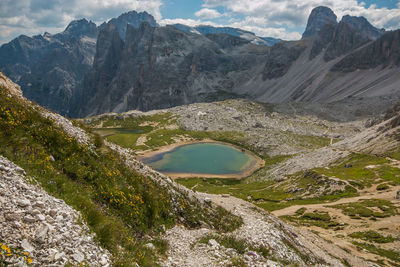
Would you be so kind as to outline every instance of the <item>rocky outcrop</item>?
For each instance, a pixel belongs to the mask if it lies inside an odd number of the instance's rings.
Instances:
[[[335,31],[333,32],[332,39],[329,44],[324,55],[324,60],[329,61],[340,56],[350,52],[368,42],[370,40],[363,36],[360,32],[355,30],[345,22],[341,21],[336,27]]]
[[[64,32],[53,35],[47,33],[33,37],[21,36],[0,47],[0,69],[8,76],[20,84],[25,96],[50,109],[55,110],[63,114],[69,114],[76,92],[82,88],[82,82],[84,75],[90,68],[94,57],[97,32],[97,26],[93,23],[84,19],[71,22],[67,27]]]
[[[81,214],[69,206],[63,201],[47,194],[44,190],[25,181],[29,177],[25,177],[25,171],[0,155],[0,206],[0,239],[9,247],[26,252],[23,256],[12,255],[6,258],[6,262],[14,266],[25,266],[24,262],[30,262],[35,266],[45,266],[64,265],[68,263],[77,264],[86,264],[90,266],[111,266],[111,256],[109,252],[103,249],[96,243],[94,235],[90,233],[89,229],[81,219]]]
[[[351,28],[357,32],[364,38],[370,39],[371,40],[375,40],[382,36],[385,32],[385,29],[378,29],[371,25],[365,17],[359,17],[347,15],[343,16],[343,17],[341,21],[345,23],[351,27]]]
[[[11,81],[10,79],[1,72],[0,73],[0,86],[8,89],[8,90],[10,94],[18,97],[22,97],[22,92],[20,86]]]
[[[339,72],[352,72],[358,69],[371,69],[380,66],[383,68],[394,68],[400,66],[400,30],[395,30],[397,31],[388,32],[380,38],[375,41],[367,46],[361,49],[350,54],[344,58],[339,62],[332,67],[332,71]]]
[[[337,17],[330,8],[322,6],[320,6],[313,9],[308,19],[306,29],[302,36],[302,39],[308,38],[316,35],[326,24],[330,24],[335,25],[337,24]]]
[[[90,22],[85,19],[82,19],[78,20],[72,21],[62,33],[58,34],[59,37],[63,36],[68,36],[81,37],[86,36],[92,38],[96,38],[98,33],[98,30],[96,24],[91,21]]]
[[[120,37],[124,40],[126,36],[126,31],[127,25],[134,26],[132,27],[139,28],[142,22],[146,22],[153,27],[159,26],[158,25],[153,16],[146,12],[142,12],[130,11],[131,12],[124,13],[120,15],[120,16],[116,18],[112,18],[111,20],[106,23],[105,22],[99,26],[99,30],[102,30],[106,28],[108,24],[113,24],[118,30]]]
[[[305,50],[306,46],[297,45],[291,46],[283,44],[280,44],[273,46],[268,56],[267,61],[264,67],[263,73],[263,80],[278,78],[284,76],[291,66],[293,62],[297,60],[301,53]]]
[[[330,43],[331,42],[334,35],[336,29],[336,25],[330,24],[326,24],[317,34],[312,44],[311,50],[309,55],[309,59],[312,60],[322,52]]]
[[[344,16],[340,23],[326,23],[319,31],[316,35],[312,43],[312,47],[309,58],[312,60],[323,51],[325,50],[324,57],[324,61],[329,61],[352,51],[363,45],[369,41],[377,38],[380,36],[380,32],[375,28],[363,17],[356,17]]]
[[[221,49],[231,49],[237,46],[239,46],[244,45],[249,43],[250,42],[246,40],[241,38],[232,36],[227,34],[206,34],[205,36],[209,39],[213,41],[219,45]]]

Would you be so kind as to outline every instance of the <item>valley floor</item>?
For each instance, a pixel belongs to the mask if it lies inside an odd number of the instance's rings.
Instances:
[[[248,149],[263,158],[265,166],[247,178],[242,180],[195,177],[176,180],[182,185],[199,193],[243,218],[245,224],[233,234],[239,242],[228,242],[224,236],[206,229],[188,230],[178,226],[168,231],[166,235],[171,247],[163,264],[170,266],[199,266],[200,261],[211,266],[231,264],[237,260],[250,265],[274,264],[259,252],[247,250],[238,255],[238,249],[232,250],[232,243],[248,242],[259,245],[272,241],[265,228],[272,227],[271,217],[258,208],[270,211],[288,223],[300,227],[297,240],[314,240],[312,244],[304,243],[313,251],[328,251],[332,260],[341,259],[341,264],[354,266],[383,265],[395,266],[400,260],[400,232],[395,222],[399,220],[399,200],[395,199],[400,186],[400,167],[393,140],[382,135],[379,130],[387,126],[377,125],[369,128],[365,127],[366,120],[357,120],[342,122],[323,119],[319,116],[301,112],[301,106],[296,107],[299,115],[275,112],[283,108],[240,100],[229,100],[224,102],[195,104],[145,113],[134,111],[118,115],[108,114],[83,120],[106,138],[131,150],[133,154],[141,155],[179,144],[204,140],[222,141]],[[386,136],[395,135],[395,130],[386,130]],[[277,265],[284,264],[284,257],[275,261]],[[142,132],[126,133],[133,130]],[[350,169],[343,166],[351,165]]]

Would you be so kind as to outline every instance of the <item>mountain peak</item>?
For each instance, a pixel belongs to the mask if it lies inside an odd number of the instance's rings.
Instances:
[[[97,28],[96,24],[83,18],[83,19],[71,21],[64,31],[63,33],[66,34],[73,35],[71,36],[79,37],[84,35],[92,37],[96,37],[97,35]]]
[[[365,38],[372,39],[370,40],[375,40],[382,36],[385,32],[385,30],[383,29],[378,29],[371,25],[368,20],[364,17],[359,17],[347,15],[344,15],[341,21],[347,24],[352,28],[357,31]]]
[[[158,26],[156,22],[156,21],[152,15],[144,11],[139,13],[135,11],[130,11],[120,15],[119,17],[111,19],[108,23],[114,24],[117,28],[121,38],[125,40],[126,33],[126,29],[127,25],[130,25],[136,28],[139,28],[141,23],[144,22],[148,22],[150,26],[154,27]],[[105,26],[101,25],[100,29]]]
[[[337,17],[331,9],[327,7],[323,6],[320,6],[313,9],[308,19],[308,21],[306,29],[304,33],[303,34],[302,39],[314,36],[316,34],[327,24],[337,24]]]

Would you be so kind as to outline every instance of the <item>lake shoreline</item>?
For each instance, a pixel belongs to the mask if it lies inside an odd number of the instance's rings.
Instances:
[[[233,174],[213,174],[191,173],[182,173],[164,172],[160,172],[174,179],[185,178],[195,178],[199,177],[204,178],[227,178],[240,179],[248,177],[256,171],[265,166],[265,161],[254,153],[239,146],[224,142],[210,139],[204,139],[202,140],[194,140],[179,142],[165,146],[164,146],[157,150],[153,151],[148,151],[136,156],[136,157],[140,162],[145,158],[150,158],[163,153],[171,152],[176,148],[181,146],[193,144],[210,143],[217,143],[230,146],[242,152],[255,158],[256,162],[248,169],[244,171]]]

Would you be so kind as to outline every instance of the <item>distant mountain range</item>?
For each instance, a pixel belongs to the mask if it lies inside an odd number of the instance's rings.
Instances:
[[[177,29],[192,33],[203,34],[203,35],[210,34],[226,34],[242,38],[254,44],[261,45],[272,46],[282,41],[283,40],[270,37],[261,37],[257,36],[252,32],[246,31],[241,29],[229,27],[215,27],[207,25],[203,25],[192,27],[186,25],[180,24],[176,24],[174,25]]]
[[[63,33],[52,35],[47,33],[33,37],[21,36],[0,47],[0,68],[3,72],[21,85],[24,95],[40,104],[65,115],[79,117],[108,112],[119,112],[133,109],[150,110],[197,102],[212,101],[240,97],[266,102],[306,101],[317,102],[330,102],[352,97],[373,97],[392,96],[399,93],[400,81],[400,30],[389,32],[375,28],[363,17],[344,16],[339,23],[335,14],[328,7],[317,7],[311,13],[302,39],[298,41],[284,41],[271,38],[261,38],[250,32],[235,28],[204,26],[191,27],[179,24],[160,27],[149,13],[128,12],[99,26],[84,19],[71,22]]]

